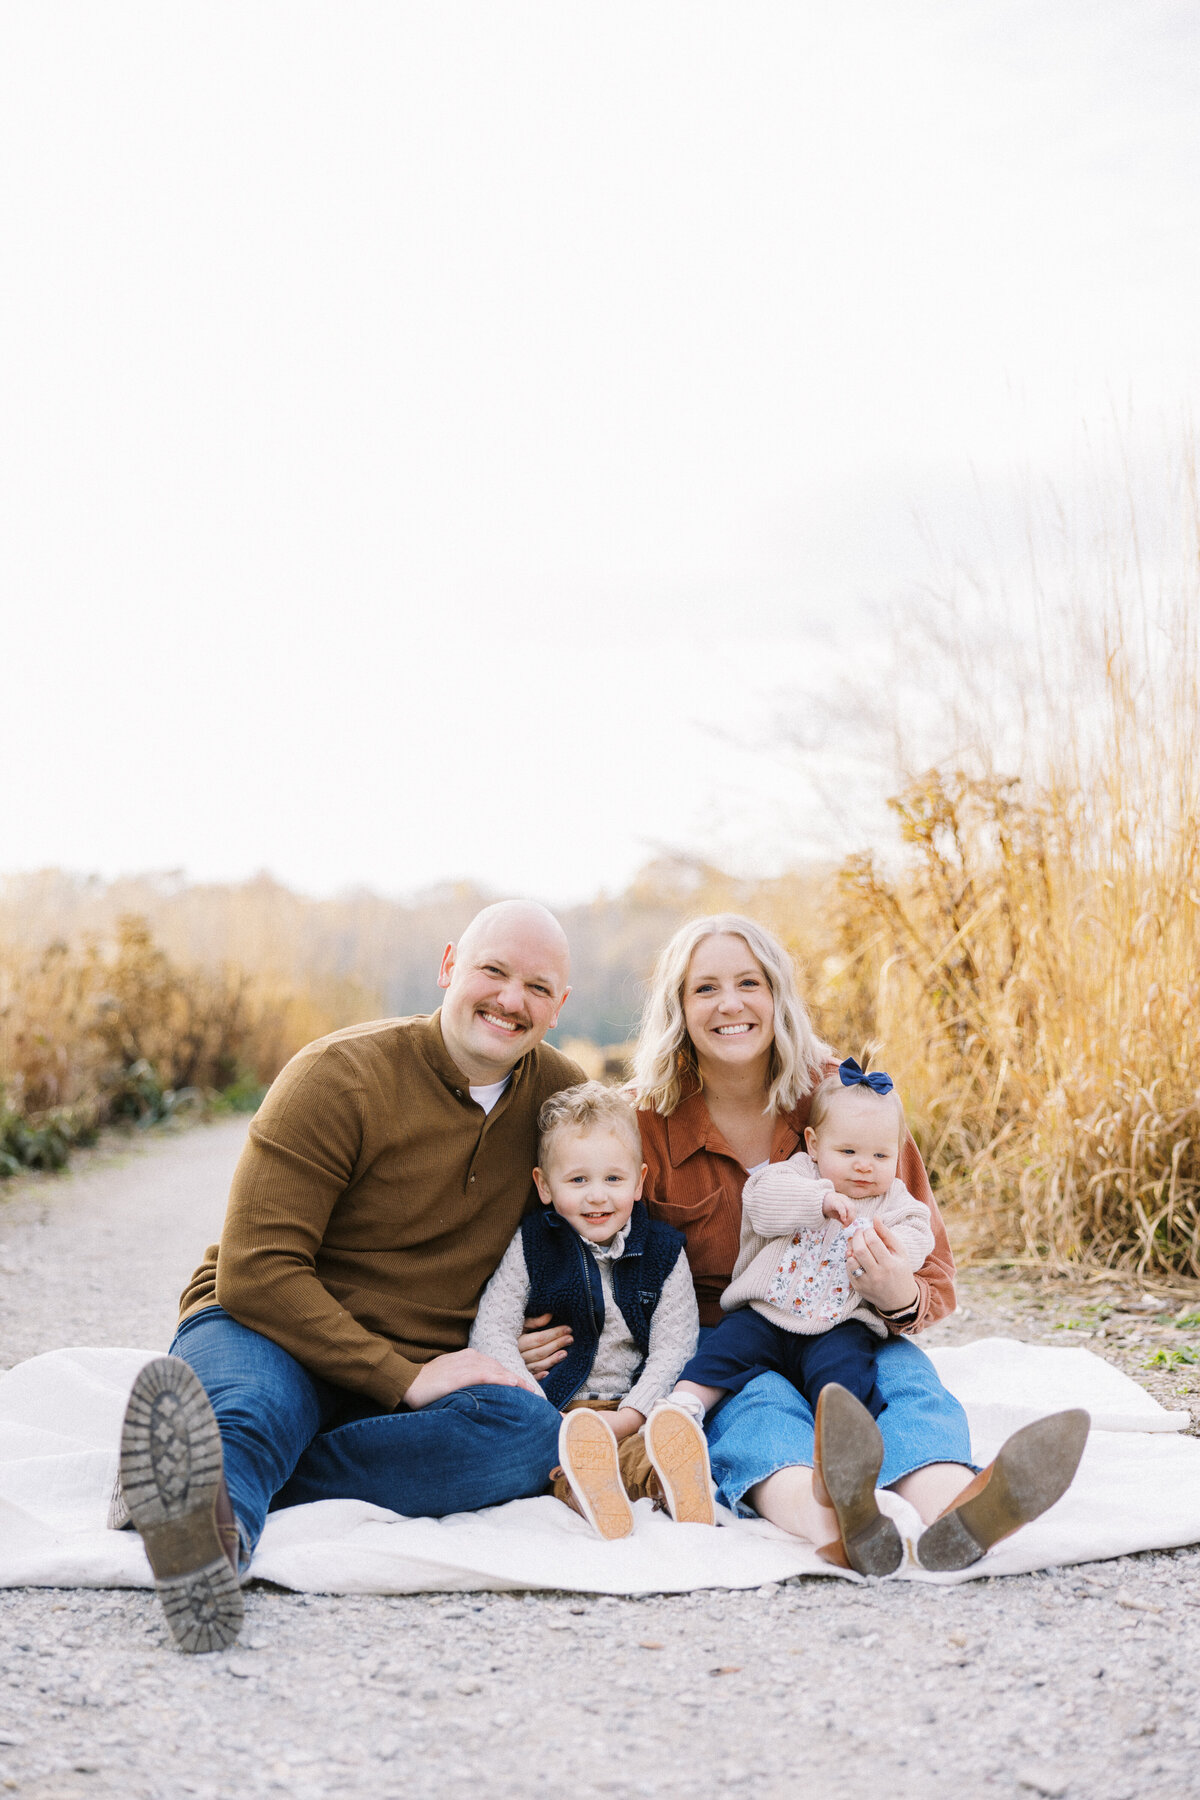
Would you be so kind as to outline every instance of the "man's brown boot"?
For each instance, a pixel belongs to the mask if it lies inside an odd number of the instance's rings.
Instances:
[[[120,1485],[132,1522],[142,1536],[170,1630],[183,1652],[200,1653],[226,1649],[237,1637],[244,1613],[238,1572],[240,1549],[239,1534],[223,1476],[220,1433],[204,1388],[190,1367],[177,1357],[163,1357],[146,1364],[135,1381],[125,1416],[120,1453]]]
[[[895,1572],[903,1558],[903,1546],[894,1521],[880,1511],[874,1494],[883,1459],[883,1441],[876,1422],[864,1406],[840,1384],[829,1384],[821,1390],[816,1410],[812,1486],[814,1500],[836,1512],[841,1536],[835,1542],[818,1548],[817,1554],[829,1563],[866,1575],[885,1576]]]
[[[1006,1441],[994,1461],[978,1474],[918,1540],[916,1555],[922,1567],[936,1572],[957,1571],[973,1565],[993,1546],[1045,1512],[1068,1490],[1082,1456],[1090,1425],[1090,1415],[1084,1409],[1072,1409],[1043,1418],[1017,1431]]]

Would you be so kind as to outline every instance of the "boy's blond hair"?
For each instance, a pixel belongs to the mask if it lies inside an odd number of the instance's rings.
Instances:
[[[832,1108],[832,1103],[838,1095],[847,1094],[855,1095],[864,1094],[885,1104],[893,1105],[899,1118],[899,1145],[903,1146],[907,1131],[904,1107],[895,1086],[885,1095],[877,1095],[869,1087],[857,1083],[847,1086],[841,1082],[840,1075],[836,1073],[824,1078],[813,1091],[807,1127],[818,1134]]]
[[[565,1130],[572,1129],[584,1132],[599,1128],[612,1129],[626,1141],[638,1167],[643,1161],[642,1143],[634,1106],[623,1093],[593,1080],[560,1091],[545,1101],[538,1115],[539,1144],[538,1157],[540,1167],[545,1168],[555,1136]]]

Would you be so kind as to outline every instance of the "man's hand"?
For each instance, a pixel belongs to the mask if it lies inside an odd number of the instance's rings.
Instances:
[[[852,1202],[844,1196],[831,1192],[822,1203],[823,1216],[827,1219],[835,1219],[844,1227],[850,1225],[856,1215],[855,1208]]]
[[[470,1348],[437,1356],[422,1367],[405,1394],[404,1403],[409,1409],[417,1410],[451,1393],[473,1385],[517,1386],[540,1393],[535,1383],[514,1373],[495,1359]]]
[[[573,1335],[567,1325],[549,1327],[552,1314],[547,1314],[524,1320],[525,1330],[517,1340],[517,1348],[530,1373],[539,1380],[544,1380],[550,1369],[564,1358],[573,1340]]]
[[[882,1223],[867,1225],[854,1233],[847,1246],[847,1264],[852,1287],[868,1303],[889,1312],[900,1312],[918,1298],[919,1292],[915,1278],[895,1239]]]

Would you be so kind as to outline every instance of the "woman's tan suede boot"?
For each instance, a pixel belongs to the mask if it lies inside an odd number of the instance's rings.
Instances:
[[[894,1573],[903,1559],[903,1546],[894,1521],[880,1511],[875,1496],[876,1481],[883,1462],[883,1442],[878,1426],[865,1407],[840,1384],[829,1384],[820,1393],[816,1410],[812,1492],[817,1503],[835,1511],[841,1535],[834,1543],[819,1547],[817,1553],[826,1562],[866,1575],[885,1576]]]
[[[1084,1409],[1072,1409],[1046,1417],[1018,1430],[1006,1441],[994,1461],[978,1474],[918,1540],[916,1555],[922,1567],[937,1572],[957,1571],[973,1565],[992,1547],[1046,1511],[1067,1491],[1083,1454],[1091,1419]]]

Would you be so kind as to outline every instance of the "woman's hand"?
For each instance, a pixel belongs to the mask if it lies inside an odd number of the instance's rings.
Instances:
[[[870,1304],[887,1312],[899,1312],[911,1305],[919,1296],[916,1280],[894,1237],[881,1222],[874,1225],[867,1224],[853,1234],[847,1247],[847,1262],[850,1281],[854,1291]]]
[[[567,1325],[550,1327],[551,1313],[524,1320],[525,1330],[517,1340],[517,1348],[530,1373],[540,1381],[544,1379],[552,1367],[563,1359],[573,1341],[573,1335]]]

